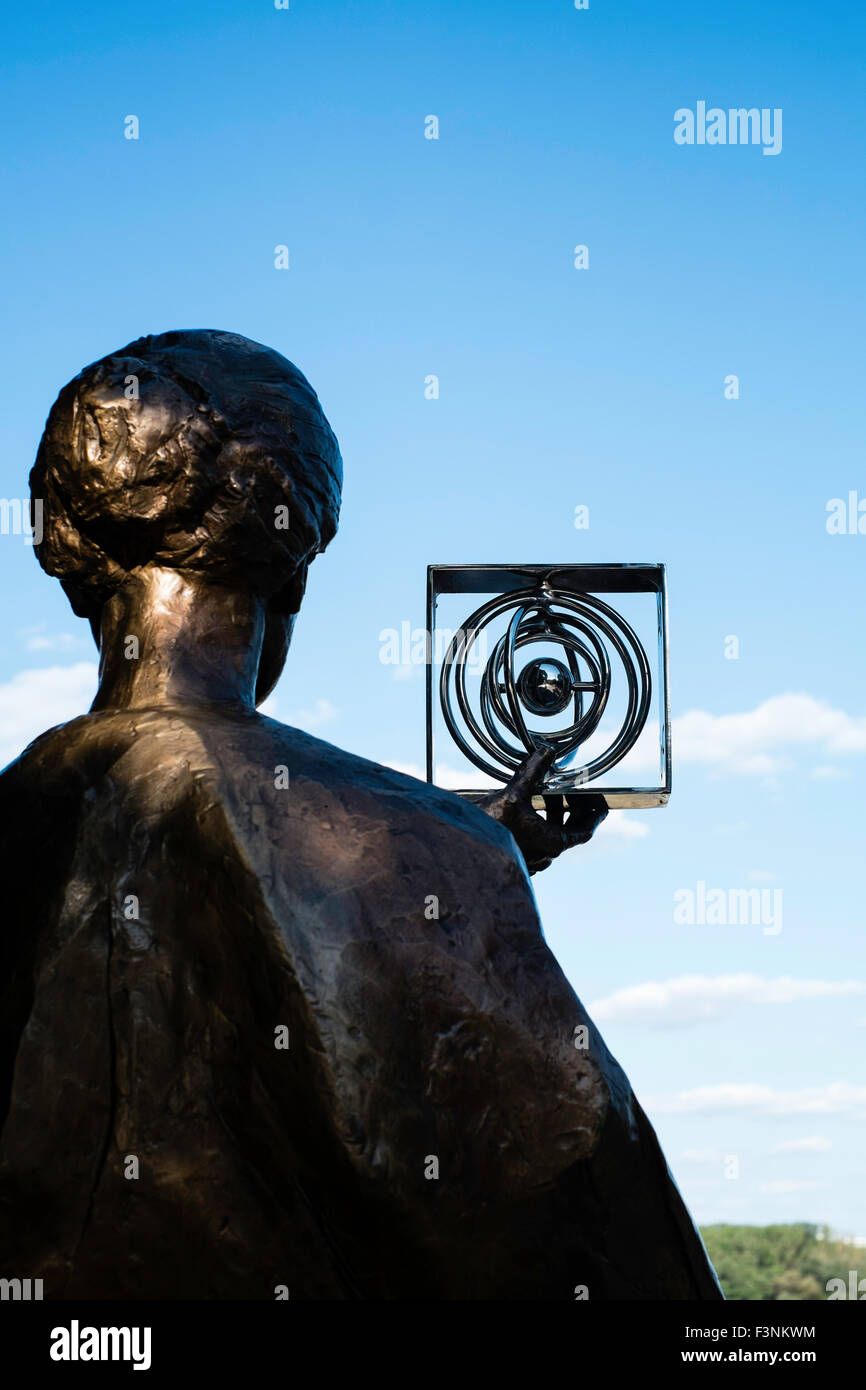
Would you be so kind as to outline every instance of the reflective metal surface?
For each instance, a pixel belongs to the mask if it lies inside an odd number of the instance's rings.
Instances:
[[[447,749],[440,754],[438,746],[443,733],[470,763],[459,796],[485,806],[488,794],[471,767],[501,787],[533,749],[553,748],[555,757],[531,803],[537,811],[573,809],[576,797],[602,795],[608,809],[648,808],[667,804],[671,789],[670,711],[666,579],[662,564],[433,564],[427,570],[427,628],[431,638],[427,677],[427,781],[438,783],[438,758],[448,763]],[[654,724],[658,733],[658,772],[636,779],[643,767],[631,760],[623,784],[616,784],[609,774],[625,761],[645,732],[649,748]],[[638,626],[621,611],[620,595],[646,594],[648,606]],[[478,595],[483,601],[458,628],[453,595]],[[441,628],[437,616],[440,600],[447,597],[449,623]],[[599,746],[610,718],[617,722],[603,748]],[[445,632],[448,645],[438,665],[439,637]],[[470,684],[466,673],[481,669],[481,679]],[[571,722],[561,728],[563,714],[571,708]],[[455,786],[451,767],[445,785]]]
[[[627,687],[627,707],[621,726],[604,751],[573,772],[583,782],[610,770],[633,748],[645,725],[651,701],[652,681],[646,653],[629,623],[609,605],[591,595],[578,596],[546,587],[495,598],[474,611],[455,635],[445,655],[440,676],[440,700],[447,727],[458,746],[477,768],[504,782],[532,750],[547,744],[557,749],[552,771],[566,768],[599,725],[609,701],[612,674],[610,648],[617,659]],[[478,710],[473,709],[466,687],[466,663],[481,635],[496,618],[511,612],[507,632],[496,642],[481,679]],[[566,662],[538,657],[516,674],[516,654],[528,646],[541,642],[561,645]],[[563,712],[571,699],[575,720],[564,729],[545,730],[529,726],[523,712],[546,718]],[[470,735],[465,736],[453,714],[452,690]],[[588,679],[580,667],[585,663]]]

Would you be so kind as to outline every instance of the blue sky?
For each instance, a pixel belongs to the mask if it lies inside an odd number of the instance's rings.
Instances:
[[[866,991],[862,938],[866,737],[862,621],[866,535],[828,535],[827,501],[866,489],[863,450],[864,12],[859,6],[737,1],[721,6],[540,0],[536,3],[292,2],[287,12],[259,4],[37,5],[7,10],[3,26],[6,219],[1,231],[7,327],[0,346],[2,496],[20,497],[55,392],[85,364],[147,331],[224,327],[277,347],[311,378],[340,440],[347,474],[339,538],[314,567],[289,666],[275,696],[278,715],[363,755],[420,770],[424,755],[423,671],[382,665],[380,631],[423,622],[428,562],[665,561],[670,593],[675,788],[669,808],[613,817],[598,840],[534,880],[547,938],[650,1112],[687,1199],[699,1221],[818,1220],[866,1237],[863,1191]],[[11,757],[36,733],[87,708],[96,661],[89,636],[20,536],[0,535],[4,643],[0,684],[3,758]],[[707,106],[783,109],[783,151],[773,158],[753,146],[677,146],[674,111]],[[673,894],[701,883],[783,892],[783,929],[676,924]],[[278,244],[290,247],[290,270],[273,268]],[[589,246],[589,269],[573,268],[575,245]],[[140,118],[140,140],[123,137],[128,114]],[[589,529],[574,529],[575,506],[589,506]],[[439,140],[423,138],[429,114],[439,116]],[[439,399],[424,398],[428,375],[439,377]],[[739,377],[739,399],[724,396],[728,375]],[[739,638],[739,659],[724,658],[728,636]]]

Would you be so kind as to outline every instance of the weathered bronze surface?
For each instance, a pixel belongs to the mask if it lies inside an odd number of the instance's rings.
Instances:
[[[354,756],[255,712],[281,671],[310,560],[335,533],[342,468],[337,445],[309,383],[280,355],[238,336],[200,330],[142,339],[90,368],[63,390],[51,413],[32,476],[33,494],[44,499],[46,532],[38,557],[99,635],[100,685],[91,713],[40,737],[2,774],[6,899],[0,983],[0,1273],[44,1280],[44,1298],[273,1299],[278,1285],[301,1299],[573,1299],[582,1285],[591,1299],[720,1298],[714,1275],[645,1115],[544,942],[525,865],[504,824],[456,796]],[[514,793],[491,809],[520,828]],[[537,830],[539,864],[556,852]],[[588,839],[594,819],[568,837]],[[290,528],[274,525],[286,505]]]

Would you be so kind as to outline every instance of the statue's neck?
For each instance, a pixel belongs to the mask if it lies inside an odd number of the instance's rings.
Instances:
[[[197,704],[253,709],[257,674],[265,626],[264,604],[252,595],[207,583],[195,575],[149,566],[135,572],[104,607],[101,620],[99,686],[92,711]]]

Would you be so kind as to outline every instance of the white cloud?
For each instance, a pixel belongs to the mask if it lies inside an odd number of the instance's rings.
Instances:
[[[772,871],[760,869],[753,869],[748,872],[748,880],[754,882],[775,882],[776,876]]]
[[[700,764],[719,773],[770,777],[797,767],[794,754],[804,751],[844,760],[866,753],[866,716],[854,716],[808,694],[791,692],[771,697],[751,710],[718,716],[702,710],[690,710],[672,720],[672,747],[675,764]],[[644,730],[624,765],[633,773],[656,771],[658,764],[658,741],[654,730]],[[850,770],[830,762],[821,762],[811,772],[813,778],[831,780],[851,777]],[[476,785],[463,779],[454,786]]]
[[[615,839],[622,841],[631,841],[644,838],[650,834],[648,825],[644,821],[633,819],[623,811],[611,811],[596,832],[596,836]]]
[[[382,765],[404,774],[415,778],[419,780],[426,780],[425,774],[419,764],[409,762],[389,761],[385,761]]]
[[[437,783],[451,790],[499,790],[503,785],[478,769],[461,770],[453,768],[446,764],[440,764],[437,769]]]
[[[803,693],[786,693],[768,699],[750,711],[717,716],[701,710],[689,711],[673,721],[672,743],[675,760],[716,767],[720,770],[747,775],[770,775],[795,766],[789,751],[804,746],[817,748],[829,755],[845,757],[866,754],[866,717],[849,715],[825,702]]]
[[[0,686],[0,767],[14,758],[36,737],[48,729],[86,713],[95,695],[97,683],[97,665],[93,662],[80,662],[70,666],[23,670]]]
[[[289,714],[288,722],[297,727],[304,729],[310,729],[319,727],[336,719],[339,712],[332,702],[324,698],[318,698],[312,708],[300,709]]]
[[[644,1107],[651,1114],[684,1114],[713,1113],[737,1111],[768,1116],[785,1116],[809,1114],[849,1114],[857,1117],[866,1116],[866,1086],[857,1086],[844,1082],[835,1082],[820,1086],[784,1091],[753,1083],[727,1083],[698,1087],[669,1096],[661,1096],[647,1100]]]
[[[501,785],[479,770],[459,770],[441,763],[437,768],[436,785],[451,790],[497,790]],[[419,764],[396,761],[385,761],[382,765],[416,778],[426,782],[426,773]]]
[[[81,632],[75,633],[62,632],[54,633],[45,630],[45,624],[40,624],[36,626],[25,628],[21,632],[24,642],[25,649],[29,651],[55,651],[66,652],[80,650],[88,646],[92,651],[91,642]]]
[[[710,1018],[719,1018],[744,1005],[773,1005],[825,997],[844,997],[866,993],[866,984],[852,980],[837,982],[793,978],[789,976],[771,978],[743,973],[717,976],[683,976],[657,982],[652,981],[621,989],[589,1005],[589,1013],[599,1023],[609,1021],[648,1024],[665,1027],[691,1023]]]
[[[822,1188],[825,1184],[812,1180],[774,1180],[761,1184],[759,1191],[765,1194],[790,1194]]]
[[[775,1146],[772,1153],[794,1152],[826,1152],[832,1148],[832,1140],[821,1136],[812,1136],[803,1138],[785,1141]]]

